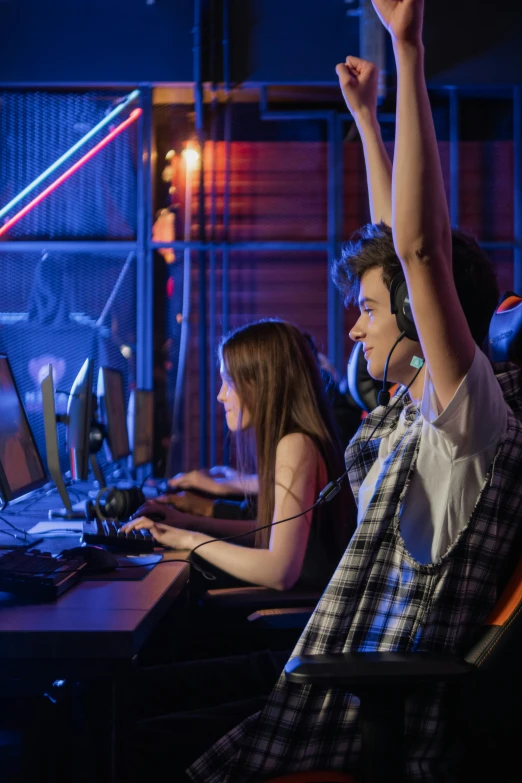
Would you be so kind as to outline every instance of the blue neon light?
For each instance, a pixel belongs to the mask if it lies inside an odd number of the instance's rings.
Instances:
[[[119,114],[133,101],[140,95],[139,90],[134,90],[122,100],[122,102],[88,132],[66,152],[0,210],[0,219],[6,214],[29,193],[33,190],[52,173],[64,162],[87,142],[100,130]]]

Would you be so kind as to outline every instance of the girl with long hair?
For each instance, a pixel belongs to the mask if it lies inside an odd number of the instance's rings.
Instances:
[[[192,549],[205,542],[212,542],[198,549],[198,555],[212,565],[238,580],[281,590],[287,590],[297,585],[324,588],[337,564],[350,537],[349,507],[345,488],[328,504],[303,513],[314,504],[321,489],[344,471],[342,451],[333,426],[317,362],[307,339],[297,327],[285,321],[270,319],[240,327],[225,337],[219,347],[220,369],[222,384],[218,397],[225,409],[228,428],[236,435],[239,475],[257,474],[258,508],[256,527],[264,528],[256,533],[255,547],[251,548],[224,541],[213,541],[209,535],[154,522],[143,515],[129,524],[130,529],[148,528],[159,544],[179,549]],[[282,524],[273,524],[290,517],[296,517]]]

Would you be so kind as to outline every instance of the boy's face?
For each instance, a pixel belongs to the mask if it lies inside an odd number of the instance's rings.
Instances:
[[[376,380],[383,380],[386,359],[400,332],[390,306],[390,294],[382,279],[382,272],[380,268],[372,268],[363,275],[360,286],[359,301],[360,316],[350,332],[351,340],[363,343],[364,353],[369,374]],[[387,380],[394,383],[406,384],[410,382],[415,370],[409,365],[414,355],[422,357],[421,347],[418,342],[412,341],[405,337],[395,348],[389,363]]]

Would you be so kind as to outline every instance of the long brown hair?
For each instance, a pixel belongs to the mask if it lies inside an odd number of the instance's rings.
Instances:
[[[297,327],[286,321],[275,319],[266,319],[240,327],[224,337],[219,348],[219,354],[225,369],[238,394],[242,409],[247,408],[251,418],[251,428],[237,431],[238,468],[257,469],[259,485],[257,518],[260,526],[272,523],[275,500],[275,462],[277,445],[284,436],[292,432],[301,432],[309,436],[319,449],[325,463],[328,480],[336,478],[344,472],[342,451],[332,420],[317,361],[307,339]],[[337,548],[346,546],[348,536],[342,492],[340,497],[331,503],[330,527],[323,539],[332,543],[337,539]],[[270,528],[257,532],[256,546],[268,547]]]

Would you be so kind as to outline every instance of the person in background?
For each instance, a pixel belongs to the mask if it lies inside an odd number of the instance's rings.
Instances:
[[[349,540],[353,523],[348,514],[346,486],[327,506],[323,504],[312,510],[322,488],[343,473],[342,452],[331,418],[316,360],[308,342],[299,329],[288,322],[269,319],[241,327],[224,338],[219,349],[222,384],[218,397],[225,409],[228,428],[236,435],[240,468],[234,488],[258,489],[256,532],[255,547],[250,548],[223,541],[211,541],[211,535],[153,522],[144,515],[127,524],[128,529],[149,529],[159,544],[190,551],[202,543],[208,544],[198,549],[198,555],[212,566],[241,582],[285,590],[300,585],[324,589]],[[282,525],[276,523],[290,517],[296,517]]]
[[[168,487],[171,491],[155,499],[155,502],[167,504],[186,514],[230,520],[255,520],[257,511],[258,478],[256,474],[244,475],[234,468],[220,465],[205,469],[201,469],[179,474],[168,481]],[[307,332],[303,332],[317,361],[326,397],[329,403],[333,421],[340,443],[344,449],[360,425],[362,412],[346,389],[342,388],[339,375],[326,356],[318,350],[314,338]],[[190,526],[190,519],[182,519],[183,526]],[[207,530],[209,523],[203,523]],[[233,531],[231,526],[226,532]]]

